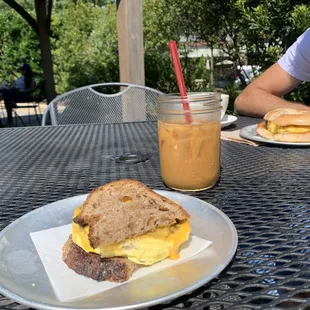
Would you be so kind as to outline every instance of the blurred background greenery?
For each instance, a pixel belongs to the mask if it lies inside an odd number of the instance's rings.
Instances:
[[[208,91],[216,89],[230,95],[229,112],[233,111],[233,102],[244,86],[237,77],[238,70],[244,65],[254,66],[252,79],[274,63],[310,24],[310,9],[308,1],[288,0],[270,0],[266,1],[248,0],[229,0],[225,1],[203,0],[143,0],[143,11],[146,85],[167,92],[177,92],[177,86],[168,50],[168,41],[175,40],[179,43],[182,66],[188,91]],[[52,17],[52,51],[56,90],[58,94],[88,84],[119,81],[117,32],[116,23],[116,5],[114,0],[90,1],[59,0],[54,2]],[[21,16],[0,0],[0,81],[13,82],[18,74],[17,68],[24,62],[30,63],[38,80],[42,78],[42,63],[38,39],[35,33]],[[310,104],[310,89],[308,83],[304,83],[298,88],[289,94],[285,98]],[[19,3],[35,18],[34,0],[20,0]],[[201,50],[209,52],[201,54]]]

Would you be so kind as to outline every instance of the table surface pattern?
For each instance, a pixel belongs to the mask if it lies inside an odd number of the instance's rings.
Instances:
[[[255,147],[222,140],[221,163],[221,176],[217,185],[212,189],[191,195],[209,202],[226,213],[235,224],[240,239],[236,256],[229,267],[218,277],[206,285],[190,294],[166,304],[155,306],[150,309],[298,309],[310,309],[310,210],[309,206],[310,190],[310,148],[282,147],[268,145]],[[96,187],[116,179],[129,178],[140,180],[153,189],[166,189],[160,178],[156,122],[105,125],[101,124],[91,125],[46,127],[12,128],[0,129],[0,169],[1,173],[0,190],[0,229],[30,211],[53,201],[89,192]],[[125,152],[134,153],[139,152],[149,155],[149,160],[134,164],[118,163],[112,158]],[[0,295],[0,309],[26,309],[26,307],[18,304]],[[246,125],[257,123],[256,119],[239,117],[237,123],[224,130],[239,129]]]

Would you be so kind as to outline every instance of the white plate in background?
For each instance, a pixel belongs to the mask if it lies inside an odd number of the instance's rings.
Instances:
[[[235,122],[236,122],[237,118],[236,116],[230,115],[225,114],[222,120],[221,121],[221,128],[223,128],[227,127]]]
[[[281,145],[286,146],[310,146],[310,142],[303,142],[305,143],[299,142],[286,142],[271,140],[266,139],[256,134],[257,125],[250,125],[245,127],[240,130],[240,136],[246,139],[258,142],[269,144]]]

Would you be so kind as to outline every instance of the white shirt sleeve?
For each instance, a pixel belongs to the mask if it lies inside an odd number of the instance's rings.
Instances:
[[[285,71],[297,79],[303,81],[310,81],[310,28],[308,28],[295,42],[286,52],[279,60],[278,63]]]

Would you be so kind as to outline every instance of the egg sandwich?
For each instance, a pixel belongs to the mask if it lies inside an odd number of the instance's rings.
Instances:
[[[268,112],[264,117],[264,122],[258,124],[256,133],[266,139],[279,141],[286,142],[310,142],[310,113],[309,111],[286,108],[280,108]]]
[[[132,180],[121,180],[109,183],[92,191],[83,204],[74,211],[72,227],[72,233],[63,248],[63,260],[69,268],[80,274],[98,281],[125,282],[140,266],[149,266],[168,258],[174,260],[179,258],[179,246],[189,239],[191,230],[189,222],[190,215],[178,204],[154,192],[138,181]]]

